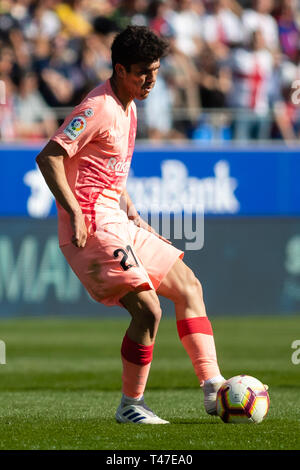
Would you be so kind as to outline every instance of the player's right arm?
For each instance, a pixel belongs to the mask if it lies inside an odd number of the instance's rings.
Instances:
[[[87,239],[87,230],[84,218],[80,206],[69,185],[66,176],[64,166],[64,158],[69,157],[66,151],[61,145],[51,139],[37,157],[36,161],[45,180],[49,188],[60,205],[68,212],[73,230],[72,243],[78,247],[84,247]]]

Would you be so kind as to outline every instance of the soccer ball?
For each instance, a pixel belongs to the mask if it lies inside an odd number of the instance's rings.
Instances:
[[[260,423],[265,417],[269,408],[269,395],[264,385],[256,378],[246,375],[238,375],[227,380],[219,389],[217,395],[217,413],[225,423]]]

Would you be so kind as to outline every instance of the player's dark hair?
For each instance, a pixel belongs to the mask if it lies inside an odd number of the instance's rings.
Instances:
[[[168,51],[168,43],[163,39],[158,36],[148,28],[144,26],[129,26],[117,35],[112,44],[111,49],[113,72],[115,69],[115,65],[118,63],[124,66],[129,73],[131,64],[145,63],[149,64],[158,60],[166,55]]]

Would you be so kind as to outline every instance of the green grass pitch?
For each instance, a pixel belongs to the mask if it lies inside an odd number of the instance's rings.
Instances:
[[[214,329],[219,361],[223,374],[228,378],[240,373],[253,375],[269,385],[270,399],[270,409],[267,418],[259,425],[225,424],[217,417],[210,417],[204,413],[202,392],[199,387],[190,362],[178,338],[174,319],[169,317],[163,318],[158,334],[151,371],[146,392],[146,402],[160,416],[172,423],[164,426],[122,425],[115,423],[114,414],[120,398],[121,378],[120,344],[129,320],[121,319],[26,318],[0,321],[0,339],[6,343],[6,365],[0,365],[0,416],[1,430],[0,449],[48,449],[165,450],[247,450],[277,450],[300,449],[300,365],[294,365],[291,360],[293,340],[300,339],[299,317],[271,317],[211,318]]]

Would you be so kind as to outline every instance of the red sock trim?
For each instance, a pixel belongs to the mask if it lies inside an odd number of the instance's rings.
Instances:
[[[152,362],[154,344],[147,346],[137,343],[131,340],[126,333],[123,339],[121,350],[122,356],[128,361],[135,364],[140,365],[146,365]]]
[[[196,333],[200,333],[209,335],[213,335],[212,327],[209,320],[206,316],[204,317],[197,317],[189,318],[177,321],[177,328],[180,339],[187,335]]]

